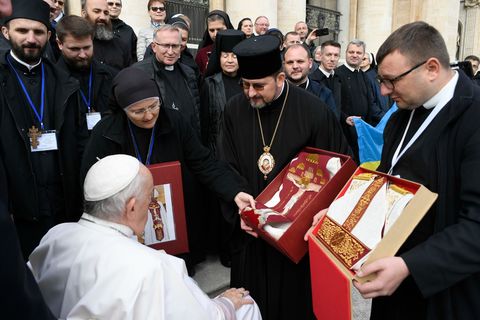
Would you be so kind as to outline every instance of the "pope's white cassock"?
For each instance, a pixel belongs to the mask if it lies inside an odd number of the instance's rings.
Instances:
[[[145,246],[134,240],[132,230],[127,226],[106,221],[84,214],[78,223],[65,223],[52,228],[42,240],[30,257],[29,265],[52,312],[60,319],[135,319],[139,320],[152,319],[262,319],[256,304],[243,306],[235,312],[234,306],[228,299],[220,297],[211,300],[187,274],[183,260]]]

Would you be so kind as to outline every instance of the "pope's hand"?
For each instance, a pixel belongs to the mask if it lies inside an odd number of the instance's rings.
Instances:
[[[234,200],[236,204],[239,209],[239,212],[245,208],[245,207],[249,206],[254,209],[255,209],[255,201],[253,197],[251,195],[244,192],[240,192],[235,196]]]
[[[249,291],[244,289],[245,288],[230,288],[221,294],[220,297],[223,297],[229,299],[233,304],[235,308],[235,310],[237,310],[242,306],[246,304],[253,304],[253,300],[249,297]]]
[[[354,280],[353,284],[362,295],[366,299],[382,296],[388,296],[394,293],[395,291],[401,283],[410,273],[407,266],[402,258],[398,257],[389,257],[380,259],[362,267],[357,273],[357,276],[362,277],[367,276],[376,272],[376,278],[373,280],[362,284]]]
[[[307,241],[308,241],[308,235],[319,222],[319,221],[323,219],[323,217],[327,214],[328,210],[328,208],[326,208],[317,213],[313,218],[312,226],[309,229],[305,234],[304,236],[304,240]]]

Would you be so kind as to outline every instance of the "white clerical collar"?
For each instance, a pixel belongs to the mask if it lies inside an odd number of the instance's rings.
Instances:
[[[94,224],[100,226],[114,230],[130,239],[134,234],[133,230],[129,227],[125,225],[101,219],[87,213],[83,213],[82,217],[80,219],[79,223],[83,222],[81,220],[86,221]]]
[[[308,76],[307,75],[306,80],[304,83],[306,82],[305,90],[306,89],[307,89],[310,83]]]
[[[323,65],[320,65],[319,68],[320,72],[321,71],[328,79],[329,77],[334,75],[334,70],[333,70],[330,72],[326,70],[321,66]]]
[[[456,71],[454,75],[442,89],[434,96],[424,103],[424,107],[427,109],[433,109],[408,142],[402,151],[402,146],[411,123],[416,109],[411,110],[410,117],[398,146],[392,157],[391,164],[388,174],[392,174],[395,166],[399,160],[428,127],[435,118],[453,97],[455,88],[459,77]]]
[[[39,62],[34,65],[30,65],[26,63],[21,60],[14,54],[13,50],[10,50],[10,54],[17,62],[26,67],[30,71],[34,68],[41,64],[42,62],[42,58],[40,58]]]
[[[440,104],[443,102],[445,104],[453,98],[456,85],[458,81],[459,76],[457,70],[452,70],[456,73],[454,75],[442,89],[436,94],[431,98],[424,103],[423,107],[427,109],[431,109]]]
[[[351,66],[347,63],[343,64],[352,72],[356,71],[355,70],[359,71],[359,68],[355,68]]]
[[[174,69],[174,65],[165,65],[164,69],[168,71],[173,71]]]
[[[61,21],[60,20],[64,17],[64,13],[63,12],[59,12],[61,13],[57,16],[58,17],[54,19],[57,23]]]
[[[282,94],[285,87],[285,85],[287,81],[285,80],[282,85],[282,88],[278,96],[274,98],[272,102],[278,99]]]

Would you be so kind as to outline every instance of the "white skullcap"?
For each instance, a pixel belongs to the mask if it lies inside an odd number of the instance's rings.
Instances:
[[[121,191],[131,183],[137,175],[140,169],[140,164],[138,160],[131,156],[123,154],[117,154],[102,158],[90,168],[86,176],[84,184],[84,198],[88,201],[98,201],[106,199]]]

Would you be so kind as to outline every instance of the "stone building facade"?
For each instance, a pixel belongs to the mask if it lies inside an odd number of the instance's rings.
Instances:
[[[374,53],[391,32],[406,23],[418,20],[423,20],[433,25],[440,30],[446,41],[451,60],[463,59],[466,55],[473,54],[480,55],[480,33],[476,27],[480,22],[480,0],[384,0],[380,1],[356,0],[241,0],[171,0],[167,8],[174,6],[177,10],[183,6],[193,6],[200,11],[196,29],[203,29],[204,24],[202,15],[210,10],[219,9],[228,12],[234,25],[245,16],[254,19],[261,14],[269,17],[271,26],[278,28],[285,33],[292,30],[296,21],[306,21],[312,27],[328,27],[331,31],[329,37],[338,41],[344,46],[352,39],[356,38],[364,40],[367,44],[367,51]],[[149,22],[146,5],[148,0],[123,0],[123,8],[121,18],[131,25],[137,31]],[[68,13],[80,14],[80,0],[68,0]],[[204,30],[196,30],[197,35]],[[199,41],[195,38],[194,43]]]

